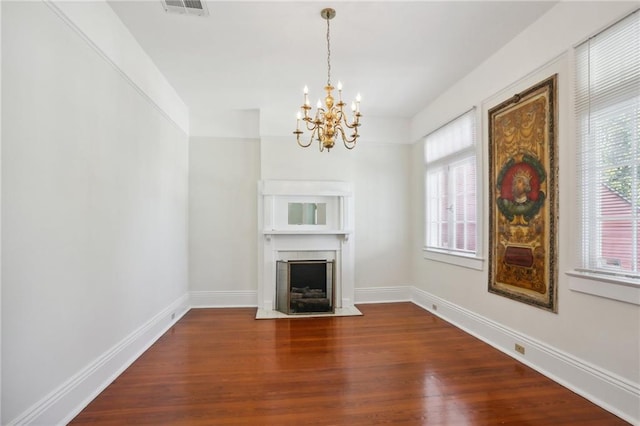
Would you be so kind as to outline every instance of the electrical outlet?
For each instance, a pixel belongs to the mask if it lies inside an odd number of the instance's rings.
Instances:
[[[516,343],[515,346],[515,351],[523,355],[525,354],[525,350],[524,346],[521,345]]]
[[[433,311],[437,311],[437,306],[436,304],[432,304],[432,309]]]

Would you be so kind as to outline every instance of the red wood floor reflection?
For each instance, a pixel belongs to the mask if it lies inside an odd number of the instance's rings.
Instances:
[[[303,319],[254,320],[255,309],[247,308],[191,310],[171,329],[73,420],[74,425],[377,425],[622,425],[627,423],[522,364],[411,303],[359,305],[365,316]]]

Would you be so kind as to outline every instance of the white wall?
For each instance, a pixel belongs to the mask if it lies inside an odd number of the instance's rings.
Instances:
[[[259,141],[255,139],[222,139],[202,137],[192,137],[190,141],[189,214],[189,254],[190,288],[192,292],[228,292],[256,290],[257,282],[257,183],[259,179]]]
[[[390,144],[362,144],[354,150],[354,160],[355,227],[356,231],[355,248],[355,288],[365,288],[409,285],[411,274],[409,263],[410,256],[409,198],[410,176],[408,172],[409,156],[412,147],[408,145]]]
[[[118,69],[98,45],[87,43],[86,35],[53,6],[38,2],[2,2],[2,265],[2,423],[34,421],[43,424],[61,423],[77,406],[62,406],[58,403],[77,391],[68,403],[72,405],[87,402],[98,386],[109,384],[90,382],[93,374],[116,358],[119,368],[131,359],[118,360],[122,350],[156,322],[166,321],[156,317],[175,304],[187,293],[187,137],[175,120]],[[88,16],[110,17],[108,5],[93,5],[107,9],[89,9]],[[127,359],[137,354],[125,353]]]
[[[355,177],[355,160],[356,150],[360,149],[361,144],[351,151],[338,144],[328,152],[319,152],[316,141],[312,146],[305,149],[300,147],[296,144],[295,135],[283,137],[274,137],[262,136],[260,157],[261,165],[261,179],[304,180],[320,180],[353,181]]]
[[[221,110],[203,111],[199,109],[197,112],[191,112],[190,117],[190,128],[189,133],[192,138],[214,136],[219,139],[226,138],[227,140],[236,139],[246,139],[259,138],[260,132],[260,111],[256,109],[254,110]]]
[[[475,105],[483,110],[483,152],[487,153],[486,118],[488,108],[556,72],[559,76],[559,206],[558,313],[554,314],[487,292],[488,264],[481,272],[423,259],[421,251],[423,243],[423,188],[422,143],[414,144],[412,159],[414,209],[422,214],[413,214],[414,283],[421,290],[469,313],[487,319],[560,353],[564,353],[577,364],[583,362],[603,377],[630,390],[628,395],[635,395],[635,409],[633,398],[618,405],[616,401],[608,401],[606,395],[598,395],[599,400],[628,419],[640,419],[638,392],[640,384],[640,306],[575,292],[569,289],[569,277],[564,274],[575,267],[574,245],[577,239],[574,221],[580,214],[574,195],[575,181],[574,176],[575,140],[573,135],[572,100],[572,46],[630,12],[638,3],[594,2],[562,2],[415,117],[412,123],[412,137],[415,141],[440,125]],[[487,159],[484,157],[484,199],[488,199],[487,186]],[[486,258],[488,226],[484,224],[484,253]],[[582,391],[595,395],[600,391],[585,386]]]

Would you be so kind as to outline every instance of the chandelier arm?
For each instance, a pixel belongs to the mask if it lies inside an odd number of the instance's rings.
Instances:
[[[347,117],[347,113],[346,115],[341,107],[339,108],[338,108],[336,113],[337,121],[338,122],[345,125],[347,128],[352,129],[359,127],[359,119],[361,115],[358,113],[354,119],[351,123],[349,123]]]
[[[302,134],[302,132],[298,132],[300,133],[296,133],[297,138],[297,142],[300,147],[306,148],[310,146],[313,141],[313,137],[312,139],[310,139],[309,143],[305,144],[300,141],[300,134]]]
[[[341,125],[336,126],[336,128],[340,133],[341,137],[341,138],[346,145],[347,141],[349,143],[354,143],[358,136],[359,135],[351,135],[353,136],[351,139],[347,137]]]
[[[346,136],[341,126],[339,129],[341,136],[341,138],[345,147],[350,150],[354,148],[356,144],[356,141],[358,136],[356,135],[351,139],[347,137]]]
[[[359,121],[361,116],[363,116],[359,113],[356,113],[354,117],[352,122],[349,124],[345,118],[345,123],[348,128],[352,129],[356,129],[360,126],[360,122]]]
[[[311,145],[315,140],[320,141],[321,139],[319,132],[321,130],[317,127],[316,127],[311,134],[309,140],[309,144],[308,142],[307,147]]]
[[[310,121],[315,123],[315,125],[319,125],[323,123],[324,121],[325,110],[322,108],[317,108],[314,118],[310,119],[312,120]]]
[[[349,123],[345,121],[344,123],[347,128],[352,129],[357,129],[360,125],[361,124],[357,121],[355,121],[350,124]]]
[[[324,136],[324,129],[322,126],[318,126],[317,131],[317,139],[319,147],[319,151],[322,152],[324,151],[324,146],[323,142]]]
[[[340,131],[342,140],[344,144],[347,149],[353,149],[355,146],[358,137],[357,133],[353,133],[352,138],[347,137],[344,132],[344,130],[341,126],[338,131]]]
[[[344,141],[355,144],[356,140],[361,136],[358,133],[357,126],[354,131],[354,132],[351,136],[351,138],[345,136],[344,130],[341,125],[340,127],[340,132],[342,133],[343,141]]]

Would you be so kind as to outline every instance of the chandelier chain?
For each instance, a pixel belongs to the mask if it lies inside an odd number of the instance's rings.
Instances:
[[[359,136],[360,120],[362,116],[360,112],[360,97],[359,93],[351,104],[352,116],[350,120],[344,110],[345,103],[342,99],[342,85],[339,81],[337,87],[338,91],[337,99],[332,96],[334,88],[331,83],[331,56],[330,21],[336,14],[334,9],[326,8],[321,11],[321,15],[327,22],[326,34],[327,50],[327,85],[323,88],[326,92],[324,99],[324,106],[319,99],[315,113],[311,112],[312,108],[309,102],[308,89],[306,85],[304,89],[304,102],[296,116],[297,120],[294,135],[299,146],[307,149],[314,141],[318,141],[320,151],[330,151],[334,146],[337,138],[341,138],[346,149],[353,149]],[[300,128],[301,123],[311,133],[308,142],[300,141],[305,129]],[[351,134],[345,133],[351,130]]]
[[[327,36],[326,34],[327,42],[327,67],[328,71],[327,80],[327,85],[330,86],[331,84],[331,66],[330,57],[331,53],[330,46],[330,20],[327,16],[326,22],[327,20]]]

